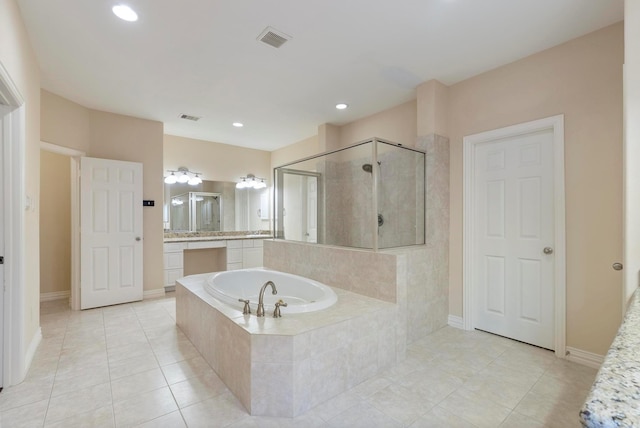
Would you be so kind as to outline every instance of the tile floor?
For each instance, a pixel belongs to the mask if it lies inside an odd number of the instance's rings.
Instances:
[[[15,427],[285,427],[579,427],[578,411],[596,374],[596,370],[554,358],[551,352],[480,332],[468,332],[446,327],[411,345],[406,360],[399,365],[294,419],[251,417],[210,368],[185,336],[175,325],[175,297],[78,312],[71,312],[64,301],[42,303],[41,314],[43,338],[25,382],[0,392],[0,427]]]

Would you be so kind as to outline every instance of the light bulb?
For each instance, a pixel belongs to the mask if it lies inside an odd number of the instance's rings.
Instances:
[[[186,183],[188,182],[190,178],[185,171],[184,173],[177,178],[177,182],[180,183]]]
[[[249,186],[245,178],[242,178],[242,180],[236,184],[236,188],[239,189],[243,189]]]
[[[196,175],[188,180],[188,184],[194,186],[200,184],[199,178]]]
[[[128,6],[124,5],[117,5],[113,6],[112,10],[115,15],[121,19],[126,21],[133,22],[138,20],[138,16],[136,12]]]
[[[172,172],[171,174],[166,177],[165,176],[164,182],[167,184],[173,184],[177,182],[177,179],[174,173]]]

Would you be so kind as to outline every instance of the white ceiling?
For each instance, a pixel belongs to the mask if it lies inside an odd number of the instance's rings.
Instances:
[[[344,124],[415,98],[415,87],[422,82],[435,79],[449,85],[622,20],[624,0],[226,0],[128,0],[121,2],[133,6],[141,19],[133,24],[116,18],[110,9],[118,0],[18,0],[41,70],[42,88],[90,108],[161,121],[164,133],[271,151],[317,134],[317,126],[324,123]],[[293,37],[280,50],[257,41],[257,37],[268,25]],[[203,117],[196,123],[177,118],[182,113]],[[337,102],[346,102],[351,107],[343,112],[334,109]],[[233,121],[244,122],[245,128],[233,128]]]

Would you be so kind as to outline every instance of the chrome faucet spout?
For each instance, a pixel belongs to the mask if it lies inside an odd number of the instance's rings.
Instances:
[[[264,309],[264,305],[263,301],[264,297],[264,293],[267,287],[271,286],[273,295],[277,294],[276,284],[271,281],[267,281],[261,288],[259,294],[259,301],[257,311],[257,317],[264,317],[265,314]]]

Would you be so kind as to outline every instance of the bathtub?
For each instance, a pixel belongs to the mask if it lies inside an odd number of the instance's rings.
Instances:
[[[265,307],[265,313],[269,316],[269,311],[273,311],[278,300],[282,300],[289,305],[281,308],[282,314],[297,314],[317,311],[325,309],[336,303],[337,295],[329,286],[310,279],[295,275],[263,268],[252,268],[214,273],[208,278],[204,285],[205,290],[215,298],[231,306],[242,309],[244,304],[237,300],[242,299],[249,300],[253,315],[257,312],[260,288],[268,281],[274,282],[277,289],[277,294],[273,295],[270,286],[265,290],[263,302]]]

